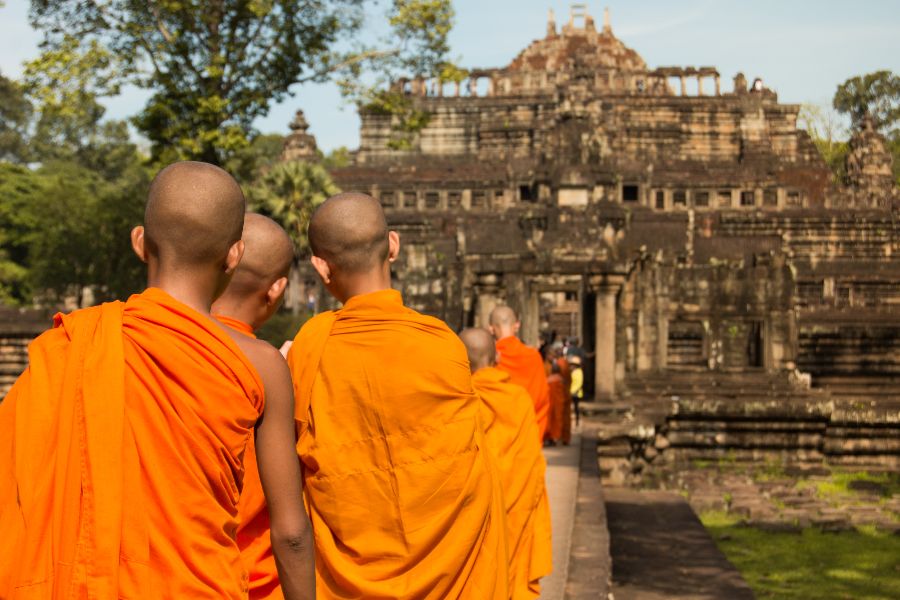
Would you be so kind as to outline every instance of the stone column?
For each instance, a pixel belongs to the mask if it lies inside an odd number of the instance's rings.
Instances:
[[[697,90],[698,96],[703,96],[703,76],[699,75],[697,77]]]
[[[616,305],[617,295],[623,283],[623,277],[619,275],[602,275],[596,281],[595,362],[595,396],[598,401],[609,401],[615,398],[616,380]]]
[[[685,75],[681,73],[680,78],[680,95],[682,96],[686,96],[686,82]]]
[[[530,346],[537,347],[540,342],[540,315],[538,294],[534,292],[531,285],[526,284],[525,296],[520,317],[521,325],[520,336],[523,342]]]
[[[500,303],[499,294],[499,277],[495,274],[490,273],[477,275],[475,287],[476,291],[476,305],[475,326],[480,327],[487,328],[489,324],[489,319],[491,311]]]
[[[715,95],[718,96],[720,95],[720,79],[718,75],[715,75],[714,80],[715,91]]]

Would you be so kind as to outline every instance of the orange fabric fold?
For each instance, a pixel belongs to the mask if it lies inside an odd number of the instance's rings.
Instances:
[[[341,310],[313,317],[299,332],[287,357],[295,382],[298,428],[298,454],[303,464],[305,496],[315,536],[318,598],[507,599],[505,520],[496,469],[486,451],[480,422],[479,401],[473,391],[465,348],[444,323],[404,307],[399,292],[386,290],[351,298]]]
[[[531,398],[523,387],[511,383],[509,374],[496,368],[490,367],[478,370],[473,376],[474,389],[482,401],[482,416],[487,444],[496,459],[502,486],[507,519],[511,599],[516,600],[538,598],[540,589],[540,579],[552,571],[552,555],[551,534],[545,484],[546,463],[539,444],[535,442],[538,432]]]
[[[242,473],[241,458],[263,405],[263,387],[253,367],[217,323],[152,287],[124,303],[110,303],[55,318],[55,328],[41,335],[29,348],[30,364],[0,406],[0,430],[14,433],[0,438],[0,597],[17,599],[96,598],[246,598],[247,583],[234,537]]]
[[[235,318],[220,314],[213,314],[213,317],[221,323],[231,329],[255,339],[256,336],[251,325]]]
[[[550,404],[549,392],[542,357],[536,349],[527,346],[514,335],[498,340],[496,346],[499,356],[498,368],[510,374],[512,382],[525,388],[532,399],[538,425],[539,442],[543,440],[548,424]]]
[[[564,357],[560,357],[555,361],[559,367],[563,382],[564,389],[563,394],[564,399],[561,416],[561,436],[559,439],[565,444],[571,443],[571,411],[572,407],[571,392],[570,393],[572,379],[571,372],[571,368]]]

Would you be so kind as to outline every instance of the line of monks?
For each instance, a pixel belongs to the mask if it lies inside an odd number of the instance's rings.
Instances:
[[[541,448],[550,418],[550,389],[543,359],[517,339],[516,313],[504,306],[493,310],[490,329],[467,329],[457,336],[443,322],[408,309],[391,286],[390,266],[400,251],[399,235],[388,229],[380,203],[365,194],[347,193],[331,197],[314,212],[308,231],[314,269],[342,308],[314,316],[298,333],[285,356],[253,334],[280,306],[294,254],[288,235],[271,219],[247,213],[241,188],[224,170],[201,162],[179,162],[162,169],[150,185],[143,224],[131,232],[133,250],[147,266],[148,289],[127,299],[56,316],[53,327],[30,344],[29,366],[0,405],[0,599],[228,598],[408,598],[525,599],[539,596],[540,580],[551,571],[550,521]]]

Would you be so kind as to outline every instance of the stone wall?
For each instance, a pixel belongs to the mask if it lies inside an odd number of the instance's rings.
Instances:
[[[4,397],[20,374],[26,369],[28,361],[28,343],[51,325],[51,320],[45,311],[37,310],[23,310],[6,307],[0,307],[0,398]]]

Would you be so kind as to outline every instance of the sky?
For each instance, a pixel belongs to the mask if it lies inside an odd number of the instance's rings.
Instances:
[[[720,71],[723,91],[731,90],[731,79],[739,70],[751,81],[758,76],[779,95],[780,102],[829,105],[837,85],[853,76],[883,69],[900,72],[900,0],[858,0],[851,2],[832,0],[612,0],[585,3],[600,27],[604,5],[609,7],[614,35],[640,54],[650,68],[665,66],[714,66]],[[557,0],[455,0],[456,22],[450,37],[451,57],[464,67],[503,67],[530,43],[545,35],[548,9],[554,9],[559,26],[568,19],[570,3]],[[268,115],[254,123],[261,132],[286,134],[295,110],[303,108],[320,147],[326,151],[342,146],[357,148],[359,123],[354,107],[344,102],[333,84],[295,86],[295,95],[272,107]],[[37,55],[40,36],[27,24],[28,0],[8,0],[0,10],[0,73],[14,77],[21,74],[22,62]],[[148,96],[143,90],[127,89],[121,96],[105,101],[110,118],[125,118],[138,112]]]

